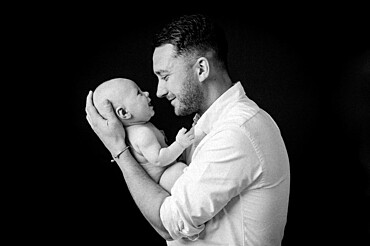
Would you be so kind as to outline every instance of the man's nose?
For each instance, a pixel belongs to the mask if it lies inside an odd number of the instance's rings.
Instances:
[[[158,98],[161,98],[165,96],[168,92],[165,85],[165,84],[166,83],[161,80],[159,80],[157,88],[157,92],[156,94]]]

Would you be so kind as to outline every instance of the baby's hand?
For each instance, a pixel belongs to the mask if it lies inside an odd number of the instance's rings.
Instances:
[[[188,147],[193,143],[194,139],[194,128],[191,128],[187,133],[185,128],[181,128],[183,129],[180,129],[176,137],[176,142],[178,142],[183,148],[187,148]]]

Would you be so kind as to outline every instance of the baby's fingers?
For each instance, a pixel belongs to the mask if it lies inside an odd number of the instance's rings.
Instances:
[[[194,128],[192,127],[186,134],[187,136],[192,135],[194,135]]]
[[[185,128],[181,128],[178,133],[179,134],[180,134],[184,135],[186,131],[186,129]]]

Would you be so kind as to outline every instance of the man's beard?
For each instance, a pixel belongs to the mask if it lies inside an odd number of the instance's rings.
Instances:
[[[179,108],[175,110],[175,114],[179,116],[186,116],[199,111],[199,109],[203,101],[203,95],[200,86],[194,82],[192,77],[188,76],[182,88],[182,93],[177,98],[179,102]]]

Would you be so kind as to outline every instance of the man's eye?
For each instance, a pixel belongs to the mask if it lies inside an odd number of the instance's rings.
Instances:
[[[170,75],[166,75],[162,77],[162,81],[163,80],[167,81],[169,76]]]

